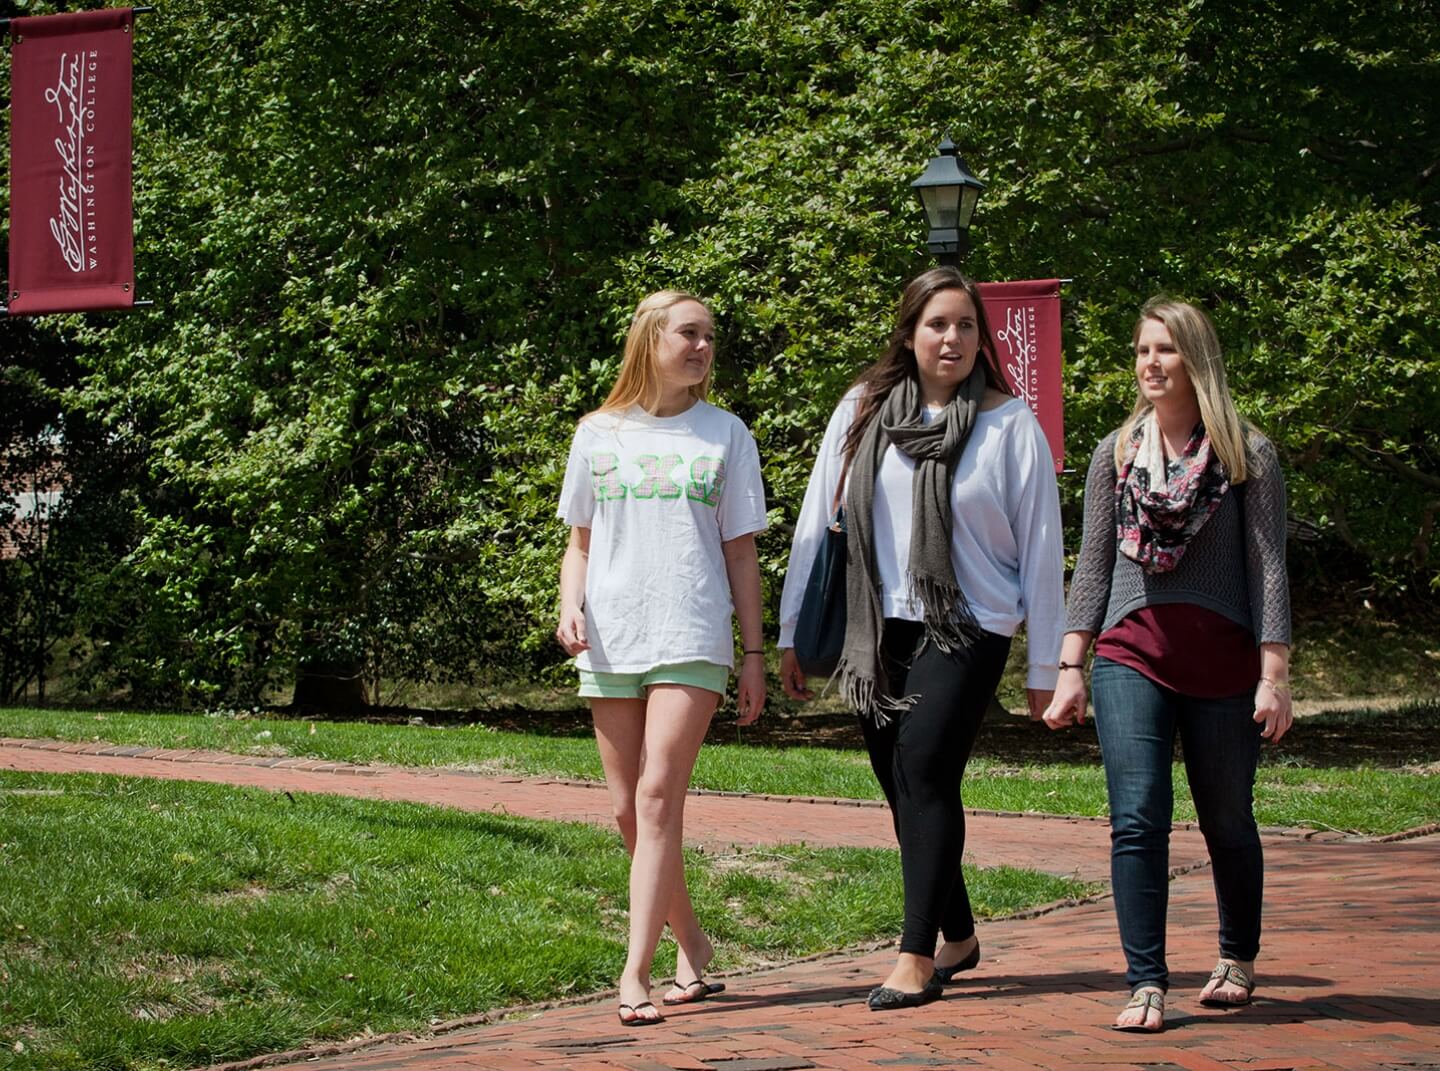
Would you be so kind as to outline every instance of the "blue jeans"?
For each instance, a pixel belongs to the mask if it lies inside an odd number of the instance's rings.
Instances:
[[[1168,988],[1165,941],[1169,870],[1169,837],[1173,809],[1172,760],[1175,735],[1179,729],[1187,777],[1210,858],[1219,912],[1219,948],[1222,957],[1249,962],[1259,954],[1264,859],[1251,803],[1261,739],[1251,692],[1221,699],[1193,698],[1165,689],[1135,670],[1098,656],[1094,661],[1091,686],[1108,790],[1112,832],[1111,871],[1116,911],[1131,991],[1144,984]]]

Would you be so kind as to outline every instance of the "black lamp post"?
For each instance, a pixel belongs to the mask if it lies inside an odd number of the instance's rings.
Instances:
[[[937,156],[931,159],[922,175],[912,183],[921,201],[929,221],[928,247],[941,265],[957,265],[968,244],[968,231],[973,213],[984,184],[970,173],[953,142],[947,136],[940,143]]]

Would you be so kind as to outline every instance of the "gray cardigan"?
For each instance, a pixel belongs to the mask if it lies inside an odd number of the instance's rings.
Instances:
[[[1250,439],[1247,481],[1225,493],[1217,510],[1190,541],[1177,567],[1168,573],[1148,574],[1135,562],[1117,552],[1114,447],[1117,432],[1112,432],[1096,448],[1087,474],[1083,541],[1069,591],[1066,630],[1100,633],[1141,607],[1185,602],[1210,609],[1253,631],[1257,643],[1291,643],[1289,590],[1285,563],[1286,523],[1285,489],[1276,451],[1269,440],[1255,432]]]

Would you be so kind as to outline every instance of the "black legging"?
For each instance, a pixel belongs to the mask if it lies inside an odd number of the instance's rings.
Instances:
[[[923,627],[919,622],[885,619],[882,647],[892,695],[917,695],[914,705],[881,728],[864,716],[860,720],[873,769],[889,802],[900,848],[906,917],[899,951],[929,957],[934,955],[938,931],[949,941],[962,941],[974,934],[974,920],[961,868],[966,825],[959,786],[982,720],[1003,674],[1011,639],[986,632],[970,646],[945,655],[933,644],[923,644]]]

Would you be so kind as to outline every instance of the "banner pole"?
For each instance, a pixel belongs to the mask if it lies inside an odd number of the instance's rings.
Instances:
[[[138,15],[152,13],[155,9],[154,5],[138,6],[131,8],[133,14]],[[11,19],[5,18],[0,20],[0,33],[8,33],[9,26]]]

